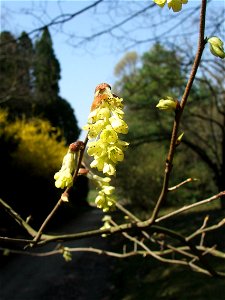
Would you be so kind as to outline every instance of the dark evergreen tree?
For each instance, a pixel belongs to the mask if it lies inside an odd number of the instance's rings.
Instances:
[[[77,120],[75,116],[74,111],[69,103],[64,99],[60,97],[59,97],[52,103],[48,103],[44,104],[42,103],[38,106],[39,110],[39,114],[40,116],[49,120],[53,126],[60,128],[62,132],[63,138],[64,136],[68,144],[73,142],[78,138],[80,131],[79,126],[78,128]]]
[[[13,98],[13,97],[16,93],[17,83],[17,63],[16,59],[17,47],[16,41],[14,37],[10,32],[5,31],[0,34],[0,50],[1,48],[0,57],[0,83],[1,81],[0,90],[0,102],[2,103],[7,101]]]
[[[26,32],[22,32],[17,44],[18,60],[18,65],[19,73],[18,84],[21,91],[20,95],[24,98],[31,98],[33,95],[33,56],[34,58],[33,45],[31,40],[29,37]]]
[[[32,46],[32,42],[26,33],[24,32],[21,34],[20,38],[16,40],[11,34],[12,33],[4,32],[1,35],[1,68],[0,72],[1,80],[1,87],[0,92],[2,103],[1,107],[7,108],[10,113],[9,115],[12,120],[23,115],[31,116],[32,110],[32,80],[31,76],[32,72],[32,63],[33,57]]]
[[[68,143],[70,143],[77,139],[80,131],[77,125],[77,121],[75,117],[73,109],[67,101],[60,97],[59,92],[60,69],[60,65],[56,57],[54,52],[53,45],[50,33],[47,27],[43,31],[40,39],[36,42],[35,47],[34,72],[34,89],[36,105],[36,113],[47,119],[51,122],[53,126],[58,127],[62,130],[62,133]]]
[[[53,47],[52,40],[47,26],[43,31],[41,37],[35,44],[34,72],[35,80],[34,84],[35,90],[35,96],[38,102],[42,102],[47,103],[54,102],[58,98],[59,90],[59,85],[58,83],[60,79],[60,66],[54,52]]]

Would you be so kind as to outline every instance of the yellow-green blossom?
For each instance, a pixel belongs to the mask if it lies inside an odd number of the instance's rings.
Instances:
[[[188,0],[153,0],[155,3],[161,7],[165,7],[163,6],[167,3],[169,10],[171,7],[174,12],[179,12],[182,8],[182,4],[187,4]]]
[[[110,184],[111,178],[109,177],[103,177],[96,175],[95,175],[91,172],[90,171],[87,175],[90,179],[94,180],[98,187],[99,191],[95,201],[96,206],[101,209],[105,212],[107,212],[114,209],[115,208],[116,198],[114,194],[115,190],[115,187],[111,185]]]
[[[175,111],[179,105],[179,102],[178,101],[173,99],[173,98],[168,96],[166,99],[162,99],[158,101],[160,102],[155,106],[159,109],[162,110],[171,111]]]
[[[62,189],[66,187],[72,186],[73,179],[71,173],[66,170],[60,170],[59,172],[55,173],[54,178],[56,180],[55,185],[57,188],[61,188]]]
[[[73,179],[72,174],[74,171],[76,166],[75,157],[75,152],[74,152],[69,149],[66,155],[64,156],[62,166],[60,170],[54,175],[55,182],[55,186],[58,188],[64,189],[63,188],[72,186],[73,182]]]
[[[102,212],[107,212],[115,208],[115,202],[116,204],[115,198],[113,198],[110,194],[109,196],[105,194],[99,192],[99,195],[96,197],[95,202],[98,208],[102,209],[104,211]]]
[[[64,258],[66,262],[68,262],[72,260],[72,255],[68,247],[63,247],[62,250],[63,254],[63,258]]]
[[[102,220],[104,222],[103,226],[99,229],[102,230],[106,230],[111,228],[111,223],[110,225],[111,217],[112,216],[106,215],[105,215]],[[108,235],[106,234],[102,234],[102,237],[106,237]]]
[[[95,97],[92,106],[92,110],[88,117],[88,123],[83,128],[84,130],[88,130],[88,139],[94,141],[89,141],[87,151],[88,155],[93,156],[94,160],[90,164],[91,168],[95,168],[107,175],[111,176],[116,174],[116,164],[124,159],[124,151],[129,144],[121,140],[119,134],[128,134],[128,126],[123,119],[124,115],[123,108],[122,99],[112,94],[108,84],[101,84],[96,88]]]
[[[217,37],[214,36],[214,37],[209,38],[208,41],[210,45],[210,50],[213,55],[219,57],[223,59],[225,58],[225,50],[224,52],[223,44],[222,40]]]
[[[109,177],[102,178],[98,176],[94,178],[97,180],[98,185],[100,189],[97,198],[96,196],[95,202],[98,208],[102,209],[105,212],[107,212],[113,209],[114,209],[116,201],[114,194],[115,188],[109,184],[111,180]]]

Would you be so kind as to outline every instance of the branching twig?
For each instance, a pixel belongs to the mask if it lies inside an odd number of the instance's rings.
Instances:
[[[157,223],[174,216],[186,211],[190,210],[198,206],[199,206],[210,203],[211,202],[219,198],[221,198],[221,196],[225,195],[225,191],[223,191],[211,197],[195,203],[188,205],[185,206],[179,209],[161,217],[158,218],[154,221]]]
[[[35,242],[37,242],[40,238],[42,234],[44,229],[47,225],[50,220],[63,202],[64,201],[63,196],[65,194],[69,194],[71,187],[68,187],[64,192],[53,209],[44,221],[39,229],[37,234],[34,239]],[[75,170],[73,177],[73,182],[74,184],[77,178],[80,167],[82,162],[83,156],[87,142],[88,142],[88,137],[86,136],[83,147],[79,152],[79,157],[76,169]],[[32,246],[34,245],[33,243]]]
[[[179,109],[176,111],[174,123],[172,131],[170,146],[166,162],[164,177],[163,185],[161,193],[157,201],[151,216],[149,220],[146,221],[149,223],[153,223],[157,217],[160,209],[167,196],[170,175],[172,168],[173,159],[176,147],[178,131],[182,114],[184,109],[195,78],[200,62],[205,45],[206,41],[204,40],[205,22],[206,8],[207,0],[202,0],[202,1],[200,16],[199,37],[198,48],[192,68],[191,73],[184,92],[180,105]]]
[[[195,178],[189,178],[185,180],[184,181],[172,187],[168,188],[168,191],[173,191],[177,189],[185,184],[191,182],[199,180]]]

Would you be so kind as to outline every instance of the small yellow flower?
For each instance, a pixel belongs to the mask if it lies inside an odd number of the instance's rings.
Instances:
[[[222,58],[220,59],[224,59],[225,57],[225,52],[223,47],[223,43],[222,40],[217,37],[214,36],[214,37],[209,38],[208,41],[210,45],[210,50],[213,55]]]
[[[107,153],[108,151],[108,155],[111,160],[115,163],[117,163],[119,161],[123,161],[124,157],[124,154],[121,148],[117,146],[113,146],[115,145],[109,147]]]
[[[107,125],[102,131],[100,135],[100,139],[104,142],[107,142],[109,144],[115,143],[118,139],[118,136],[116,132],[112,127],[111,125]]]
[[[125,121],[117,117],[114,116],[109,119],[109,120],[113,129],[118,133],[127,134],[128,132],[128,126],[125,122]]]
[[[167,0],[153,0],[158,6],[163,7],[164,7],[165,4]]]
[[[161,7],[165,7],[164,6],[166,3],[167,1],[168,7],[168,8],[173,10],[175,12],[179,12],[182,8],[182,4],[187,4],[188,0],[153,0],[155,3]]]
[[[73,180],[71,173],[66,169],[64,170],[60,170],[59,172],[55,173],[54,178],[56,180],[55,185],[58,189],[59,188],[63,189],[63,188],[72,186]]]
[[[115,175],[116,171],[115,164],[112,162],[108,160],[105,160],[103,170],[102,170],[104,174],[109,174],[107,175],[111,176]]]
[[[115,205],[115,199],[113,197],[105,195],[105,194],[99,192],[99,195],[96,197],[95,202],[98,208],[102,209],[104,211],[102,212],[107,212],[113,209]]]

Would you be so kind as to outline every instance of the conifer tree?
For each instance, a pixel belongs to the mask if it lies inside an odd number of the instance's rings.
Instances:
[[[35,43],[35,57],[34,64],[35,86],[35,96],[38,101],[51,102],[55,101],[57,99],[59,91],[59,86],[58,82],[60,78],[60,66],[54,52],[53,47],[51,36],[49,31],[46,26],[42,34],[40,39]]]
[[[52,125],[61,129],[64,136],[69,144],[70,143],[77,139],[80,131],[78,127],[76,118],[75,118],[73,109],[67,101],[62,98],[59,94],[60,66],[59,62],[56,57],[54,52],[53,45],[50,33],[47,27],[43,31],[41,38],[36,42],[35,47],[34,72],[35,79],[34,82],[34,89],[36,104],[36,112],[42,117],[46,118],[50,121]]]
[[[5,102],[9,100],[15,95],[17,80],[17,71],[16,56],[17,46],[16,41],[14,37],[10,32],[6,31],[0,33],[0,46],[1,50],[0,61],[0,83],[1,81],[0,90],[0,101],[1,103]]]
[[[22,95],[26,98],[31,98],[33,90],[33,58],[34,54],[33,49],[33,45],[31,40],[26,32],[22,32],[17,44],[18,60],[18,67],[20,75],[18,79],[19,87],[20,89],[21,87],[21,95]]]

